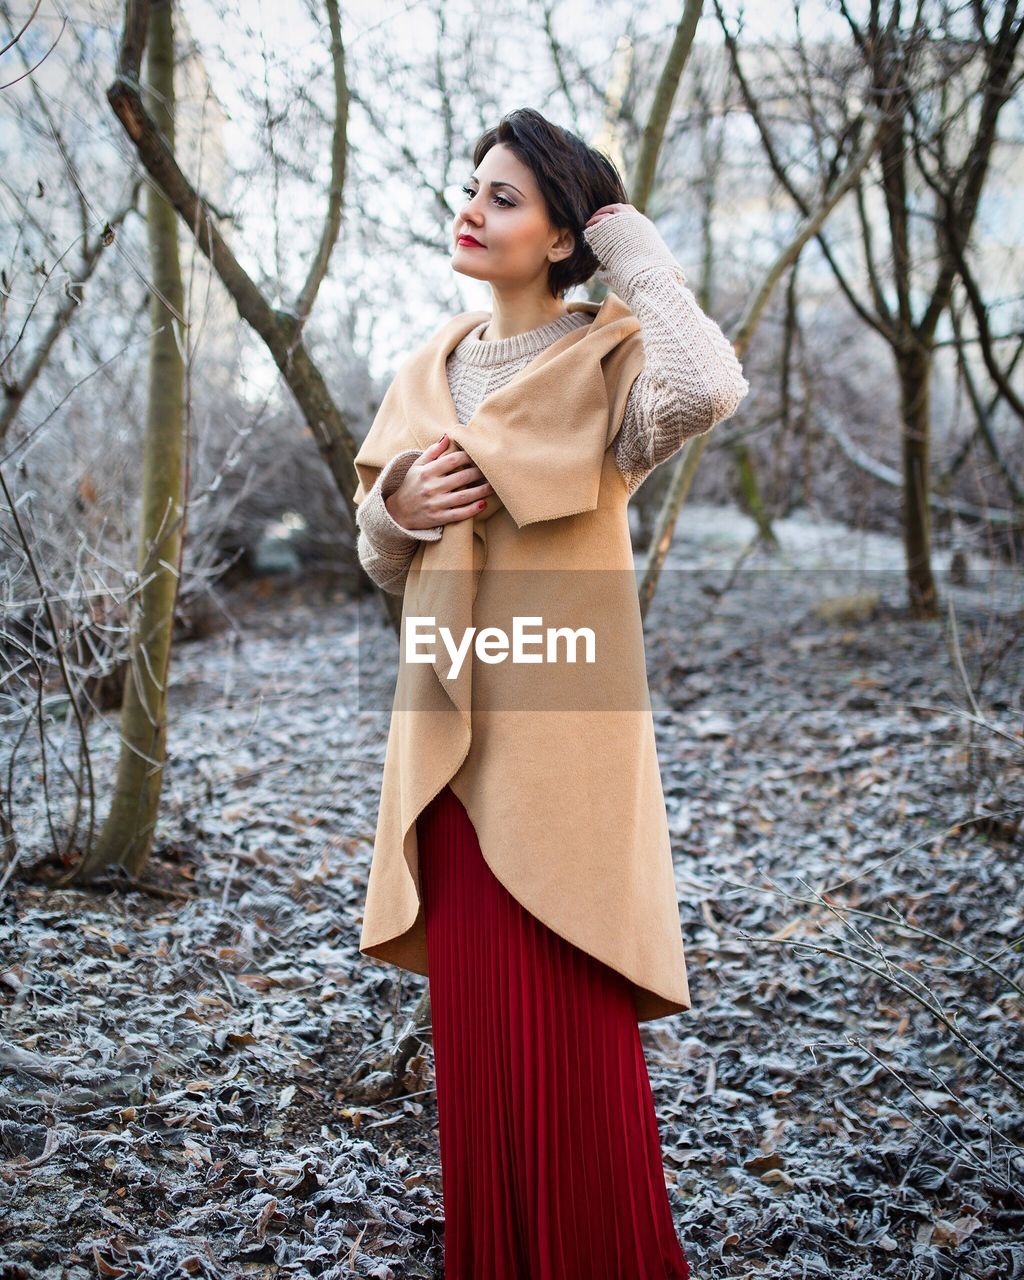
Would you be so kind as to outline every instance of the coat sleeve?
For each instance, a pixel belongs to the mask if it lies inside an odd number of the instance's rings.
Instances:
[[[421,455],[422,450],[410,449],[395,455],[385,466],[356,508],[355,518],[358,531],[357,552],[359,560],[369,577],[382,589],[397,595],[403,594],[411,562],[421,542],[440,540],[444,526],[412,530],[398,524],[388,512],[385,501],[400,485],[410,467]]]
[[[645,356],[644,367],[634,382],[627,399],[623,420],[612,446],[614,456],[632,494],[651,471],[674,454],[692,436],[705,433],[734,413],[750,388],[732,346],[716,322],[701,309],[679,265],[651,219],[631,208],[618,211],[583,231],[584,237],[602,265],[598,275],[627,305],[639,321]]]

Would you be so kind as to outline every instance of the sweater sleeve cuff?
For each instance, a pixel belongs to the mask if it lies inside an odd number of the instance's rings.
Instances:
[[[653,268],[667,270],[674,274],[680,283],[685,283],[685,274],[655,225],[647,216],[632,208],[619,211],[584,229],[584,238],[600,262],[601,270],[597,272],[598,278],[619,293],[641,272]]]
[[[396,522],[385,505],[385,500],[400,486],[412,464],[421,456],[421,450],[413,449],[401,452],[391,459],[381,471],[376,481],[356,510],[356,523],[373,544],[387,551],[400,552],[409,548],[411,542],[440,540],[444,525],[420,529],[409,529]]]

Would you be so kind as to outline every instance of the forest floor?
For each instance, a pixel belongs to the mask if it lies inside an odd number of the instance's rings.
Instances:
[[[693,1004],[688,1013],[640,1024],[657,1107],[670,1200],[694,1279],[860,1280],[1024,1277],[1024,1074],[1022,812],[1024,808],[1024,579],[975,559],[967,586],[940,572],[941,620],[910,620],[898,544],[805,519],[780,523],[781,549],[745,554],[746,527],[729,513],[691,507],[646,626],[649,674]],[[400,1035],[427,980],[369,960],[357,952],[397,648],[373,595],[356,602],[330,586],[265,579],[224,596],[224,631],[175,649],[164,810],[144,889],[53,890],[15,869],[0,897],[0,1280],[83,1280],[87,1277],[442,1277],[443,1220],[430,1049],[412,1060],[400,1098],[358,1106],[346,1082]],[[49,847],[38,766],[20,762],[12,791],[26,868]],[[95,726],[91,760],[99,794],[107,794],[116,761],[116,722]]]

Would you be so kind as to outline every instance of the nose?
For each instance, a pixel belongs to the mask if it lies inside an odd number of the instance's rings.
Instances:
[[[479,214],[475,203],[480,195],[479,190],[473,197],[467,197],[459,212],[463,220],[473,220],[475,225],[479,225]]]

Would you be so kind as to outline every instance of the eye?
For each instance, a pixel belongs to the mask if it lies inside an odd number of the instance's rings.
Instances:
[[[495,194],[494,198],[503,202],[500,207],[504,207],[511,208],[515,207],[514,202],[499,194]],[[466,194],[467,198],[471,198],[476,194],[475,190],[466,185],[460,189]]]

